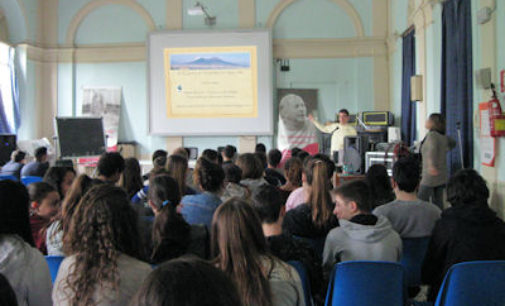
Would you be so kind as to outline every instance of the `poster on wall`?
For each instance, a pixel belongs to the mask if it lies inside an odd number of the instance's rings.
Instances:
[[[315,154],[319,152],[318,139],[316,129],[312,123],[308,120],[308,115],[317,110],[317,105],[318,89],[278,89],[277,95],[278,99],[279,111],[277,142],[278,149],[283,152],[283,159],[290,156],[290,150],[296,147],[303,149],[311,154]]]
[[[107,151],[117,151],[118,132],[120,115],[122,88],[120,87],[84,87],[83,91],[82,116],[103,117],[104,132],[107,137]]]
[[[496,149],[496,142],[495,138],[491,136],[490,121],[489,102],[483,102],[479,104],[480,131],[480,139],[481,163],[486,166],[493,167],[495,163]]]

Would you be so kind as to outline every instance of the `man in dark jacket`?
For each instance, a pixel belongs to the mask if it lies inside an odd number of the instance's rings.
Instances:
[[[430,285],[430,290],[428,296],[428,301],[434,301],[445,275],[450,267],[457,263],[478,260],[505,260],[505,223],[497,217],[495,212],[490,209],[487,203],[489,196],[489,191],[483,178],[475,170],[467,169],[460,171],[450,179],[447,189],[447,199],[453,206],[443,212],[441,218],[435,226],[422,269],[422,278],[423,282]]]

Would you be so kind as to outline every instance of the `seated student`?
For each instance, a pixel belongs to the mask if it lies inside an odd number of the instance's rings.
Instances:
[[[186,185],[186,177],[188,173],[188,161],[185,157],[178,155],[171,155],[168,159],[166,168],[169,175],[176,180],[179,186],[181,196],[182,195],[191,195],[198,193],[194,189]]]
[[[47,149],[46,147],[40,147],[35,150],[35,160],[23,166],[21,173],[21,177],[28,176],[34,176],[43,177],[48,169],[49,167]]]
[[[369,188],[366,182],[362,181],[352,181],[342,185],[335,190],[335,213],[339,219],[340,227],[334,229],[330,231],[326,239],[323,255],[323,268],[327,274],[336,263],[346,261],[355,260],[388,261],[396,262],[401,259],[402,249],[402,242],[398,233],[395,232],[390,223],[385,217],[371,214],[372,205],[371,201]]]
[[[262,143],[257,143],[255,147],[255,153],[262,153],[266,154],[266,146]]]
[[[260,186],[269,183],[263,178],[264,173],[264,169],[260,160],[255,154],[251,153],[240,154],[235,164],[242,170],[242,178],[240,183],[248,188],[252,193]]]
[[[92,186],[103,183],[101,181],[96,179],[94,180],[84,174],[82,174],[75,179],[63,200],[57,215],[52,219],[53,221],[47,229],[46,238],[47,254],[49,255],[64,256],[63,247],[63,239],[64,233],[67,233],[75,208],[82,197]]]
[[[191,188],[196,192],[197,188],[194,183],[193,178],[193,169],[189,167],[189,163],[191,151],[187,148],[181,147],[175,149],[172,153],[173,155],[177,155],[181,156],[187,159],[188,161],[188,169],[186,175],[185,182],[186,186],[190,187]]]
[[[38,183],[33,183],[28,186],[28,190],[31,203],[31,209],[30,224],[35,245],[43,254],[47,254],[46,241],[46,227],[50,224],[51,220],[58,212],[60,204],[60,197],[56,189],[47,183],[43,182],[36,182]]]
[[[29,197],[25,187],[18,183],[13,182],[9,180],[0,181],[0,272],[6,277],[16,294],[18,305],[52,305],[51,296],[51,279],[48,267],[43,255],[35,248],[29,222]]]
[[[390,222],[394,230],[403,238],[411,238],[431,236],[434,227],[437,220],[440,219],[441,210],[436,206],[428,202],[424,202],[417,197],[417,192],[420,181],[420,167],[418,161],[412,158],[406,157],[398,160],[393,167],[393,185],[396,196],[396,200],[392,202],[378,207],[373,210],[373,214],[385,216]]]
[[[212,223],[212,251],[215,258],[216,266],[225,272],[236,284],[244,305],[305,305],[304,295],[299,276],[295,269],[269,254],[258,216],[252,207],[248,202],[234,198],[222,204],[215,212]]]
[[[18,304],[16,296],[16,294],[13,289],[9,282],[5,277],[4,275],[0,273],[0,305],[5,306],[17,306]]]
[[[203,157],[212,162],[216,164],[220,164],[219,159],[219,155],[217,151],[212,149],[205,149],[202,153],[202,157]]]
[[[143,180],[145,181],[149,180],[149,177],[151,173],[155,173],[159,170],[164,168],[166,164],[168,153],[167,151],[163,150],[156,150],[152,155],[153,168],[152,168],[150,172],[143,175]]]
[[[182,206],[181,213],[186,221],[190,224],[205,224],[209,230],[212,221],[212,217],[216,209],[222,202],[220,198],[223,186],[224,178],[224,172],[221,166],[208,160],[205,158],[200,158],[197,162],[194,172],[194,178],[195,182],[203,192],[199,194],[184,196],[181,201]]]
[[[125,166],[118,183],[118,185],[124,189],[127,193],[130,198],[132,197],[140,190],[144,187],[143,180],[141,174],[141,170],[139,161],[135,158],[128,158],[124,160]]]
[[[190,253],[198,256],[204,259],[208,257],[208,232],[205,226],[189,225],[180,214],[176,211],[181,199],[177,182],[171,177],[167,175],[160,175],[151,179],[148,200],[150,207],[154,210],[155,218],[152,227],[152,244],[153,246],[150,258],[152,263],[158,264],[171,259]]]
[[[373,202],[373,208],[377,207],[384,204],[391,202],[395,200],[395,194],[391,185],[391,181],[385,166],[380,164],[376,164],[371,166],[368,170],[366,174],[366,180],[369,185]]]
[[[130,304],[132,306],[173,305],[196,306],[212,306],[216,305],[225,306],[233,306],[242,305],[241,299],[238,293],[236,286],[226,274],[212,265],[200,259],[193,257],[182,257],[164,263],[158,267],[151,273],[137,292]]]
[[[279,188],[284,205],[285,204],[291,193],[302,186],[302,180],[303,164],[301,160],[295,157],[291,157],[293,158],[288,159],[284,166],[284,171],[286,178],[286,183]]]
[[[11,160],[8,162],[3,166],[1,168],[0,174],[3,175],[12,175],[18,179],[19,181],[20,177],[20,173],[26,161],[25,159],[26,155],[26,153],[22,151],[18,150],[16,150],[12,152],[11,156]]]
[[[223,166],[227,164],[232,164],[234,161],[235,156],[237,151],[235,146],[229,145],[227,145],[221,153],[223,160]]]
[[[488,205],[487,201],[490,194],[484,179],[474,169],[466,169],[458,172],[449,180],[447,187],[447,200],[451,203],[451,207],[442,212],[441,218],[437,223],[434,228],[422,268],[422,282],[430,285],[428,301],[434,301],[444,277],[450,267],[456,263],[479,260],[505,260],[505,224]]]
[[[282,153],[277,149],[273,149],[268,152],[267,158],[268,162],[267,170],[266,168],[265,171],[265,175],[268,176],[274,177],[279,181],[281,186],[287,183],[286,182],[284,175],[280,172],[279,165],[282,158]]]
[[[119,181],[121,175],[125,168],[125,162],[123,158],[119,153],[115,152],[104,152],[101,156],[98,162],[97,169],[98,175],[98,179],[106,183],[115,184]]]
[[[293,209],[302,204],[307,203],[311,193],[311,183],[307,179],[307,174],[306,172],[308,164],[313,162],[314,159],[322,161],[326,164],[326,174],[327,172],[326,182],[332,187],[331,181],[335,170],[335,165],[326,155],[322,154],[317,154],[312,157],[307,156],[305,159],[298,157],[302,162],[303,166],[302,179],[302,187],[297,189],[293,190],[286,201],[286,210],[287,212]]]
[[[267,240],[267,246],[272,254],[285,262],[293,260],[301,262],[307,270],[312,290],[312,295],[320,301],[324,301],[324,296],[325,292],[321,292],[322,286],[322,282],[321,260],[319,255],[316,255],[312,248],[300,240],[293,239],[293,237],[282,232],[282,224],[285,213],[284,205],[280,196],[280,191],[272,185],[264,185],[259,187],[252,196],[251,204],[256,211],[262,224],[263,232]]]
[[[68,231],[65,236],[64,245],[65,251],[68,256],[62,261],[52,292],[52,297],[55,305],[126,305],[151,271],[151,266],[139,260],[140,254],[140,242],[138,230],[136,225],[137,217],[129,202],[126,192],[120,188],[107,184],[101,184],[91,188],[83,197],[76,207]]]
[[[242,175],[242,171],[239,167],[235,165],[230,163],[231,164],[223,164],[223,168],[225,175],[225,187],[221,198],[223,202],[227,201],[233,197],[237,197],[245,200],[250,198],[250,192],[246,186],[240,184],[241,179]]]
[[[283,224],[283,231],[289,234],[312,239],[324,239],[329,231],[338,225],[338,221],[335,215],[333,215],[334,204],[331,197],[330,190],[330,183],[328,177],[328,167],[326,162],[318,158],[311,158],[306,164],[304,168],[304,176],[308,185],[310,186],[310,191],[309,196],[306,202],[287,212]]]
[[[60,195],[60,198],[63,199],[70,188],[75,178],[76,174],[75,170],[71,167],[59,166],[54,166],[49,168],[43,178],[43,181],[50,184],[57,190]]]

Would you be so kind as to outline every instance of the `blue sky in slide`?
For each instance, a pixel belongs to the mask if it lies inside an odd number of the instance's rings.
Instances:
[[[171,65],[178,64],[183,64],[190,63],[199,59],[202,58],[206,59],[217,58],[225,62],[250,67],[250,52],[235,52],[231,53],[227,52],[210,52],[208,53],[195,53],[175,54],[171,54],[170,59]]]

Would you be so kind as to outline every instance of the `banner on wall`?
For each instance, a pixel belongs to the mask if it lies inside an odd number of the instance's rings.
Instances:
[[[496,149],[496,139],[491,136],[490,127],[490,121],[489,102],[483,102],[479,104],[480,131],[480,143],[481,159],[481,163],[486,166],[493,167],[495,163]]]
[[[296,147],[300,148],[312,154],[318,153],[319,149],[316,129],[313,124],[309,121],[307,115],[317,110],[317,105],[318,89],[278,89],[277,95],[278,99],[279,111],[277,142],[278,149],[283,152],[283,160],[290,156],[290,150]]]
[[[103,117],[104,132],[107,137],[107,151],[117,151],[118,133],[121,105],[122,87],[86,87],[83,89],[82,116]]]

